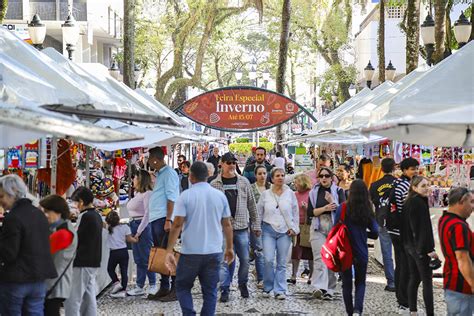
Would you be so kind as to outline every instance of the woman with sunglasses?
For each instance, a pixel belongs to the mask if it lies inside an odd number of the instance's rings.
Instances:
[[[311,283],[315,288],[313,295],[316,298],[330,301],[333,300],[334,291],[336,286],[337,280],[335,273],[329,270],[323,262],[321,256],[321,250],[329,232],[335,223],[336,210],[339,204],[346,200],[344,190],[337,186],[333,181],[333,174],[332,170],[326,167],[321,167],[317,174],[319,181],[309,193],[308,205],[301,205],[307,209],[308,220],[311,220],[311,225],[310,238],[313,254],[313,262],[314,268]]]

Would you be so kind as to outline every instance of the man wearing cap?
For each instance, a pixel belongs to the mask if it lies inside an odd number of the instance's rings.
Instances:
[[[238,257],[240,262],[238,274],[238,282],[241,295],[244,298],[248,298],[249,294],[247,286],[249,267],[249,235],[248,228],[250,220],[252,231],[259,237],[261,233],[261,222],[256,209],[256,204],[250,183],[245,177],[236,174],[236,165],[237,159],[232,153],[228,152],[222,156],[221,160],[222,164],[222,172],[211,182],[211,186],[219,190],[225,194],[230,206],[231,214],[231,220],[233,228],[233,238],[234,250]],[[225,302],[229,301],[229,290],[235,268],[235,261],[229,265],[225,263],[222,264],[220,280],[221,282],[221,294],[220,301]]]

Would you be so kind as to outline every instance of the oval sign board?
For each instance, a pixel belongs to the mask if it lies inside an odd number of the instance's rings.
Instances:
[[[253,131],[267,129],[273,127],[289,120],[298,114],[300,110],[300,106],[293,100],[283,95],[267,90],[251,87],[228,87],[207,92],[191,99],[184,103],[180,110],[185,116],[198,123],[216,129],[230,131]]]

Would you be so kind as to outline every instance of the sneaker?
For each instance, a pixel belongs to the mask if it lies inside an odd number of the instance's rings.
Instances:
[[[224,303],[229,301],[229,298],[230,294],[229,290],[224,290],[221,292],[220,301],[220,302]]]
[[[263,296],[265,298],[270,298],[271,296],[271,292],[269,292],[263,291],[262,297]]]
[[[287,283],[289,283],[295,285],[296,283],[296,279],[287,279]]]
[[[278,294],[276,294],[275,297],[275,299],[280,300],[284,300],[286,299],[286,295],[282,293]]]
[[[148,290],[148,294],[152,295],[156,295],[158,292],[158,286],[156,285],[152,285],[150,286],[149,286]]]
[[[403,315],[404,314],[410,314],[410,312],[409,307],[401,305],[399,305],[399,314]]]
[[[384,289],[385,291],[392,292],[396,292],[396,288],[394,287],[390,287],[387,285]]]
[[[242,299],[243,298],[249,298],[249,292],[246,284],[242,284],[244,285],[239,285],[239,287]]]
[[[115,298],[125,298],[127,295],[126,291],[120,291],[116,293],[112,293],[111,292],[110,297]]]
[[[308,285],[311,285],[311,280],[310,278],[307,282]]]
[[[111,288],[110,294],[114,294],[119,292],[123,290],[121,283],[117,281],[118,282],[115,282],[112,286],[112,290]]]
[[[313,298],[320,299],[323,297],[324,293],[321,291],[323,290],[317,289],[312,293]]]
[[[310,273],[310,270],[308,269],[303,269],[305,270],[301,273],[301,277],[304,278],[308,277]]]
[[[162,297],[167,296],[170,292],[170,290],[168,289],[159,288],[161,289],[155,294],[154,295],[150,294],[148,295],[147,299],[152,300],[157,300],[161,298]]]
[[[263,289],[264,288],[263,281],[258,281],[256,286],[258,290],[259,289]]]
[[[355,316],[359,316],[362,314],[354,312],[352,315]]]
[[[322,300],[329,301],[333,301],[334,299],[333,295],[329,294],[330,293],[326,293],[322,296]]]
[[[158,301],[163,302],[171,302],[179,300],[177,298],[175,289],[172,289],[169,293],[169,294],[158,299]]]
[[[145,295],[146,293],[143,288],[141,288],[137,286],[136,287],[128,291],[127,290],[127,295],[132,296],[138,296]]]

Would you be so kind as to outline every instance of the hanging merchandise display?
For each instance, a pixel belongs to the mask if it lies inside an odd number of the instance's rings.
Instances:
[[[21,156],[22,158],[21,150],[22,146],[17,146],[19,147],[10,148],[7,153],[7,163],[8,169],[21,169],[22,167],[22,161]]]
[[[37,141],[24,145],[25,151],[24,158],[25,156],[25,169],[34,169],[38,168],[39,148],[39,143],[40,142]]]
[[[5,151],[4,149],[0,149],[0,170],[4,170],[5,168]]]

